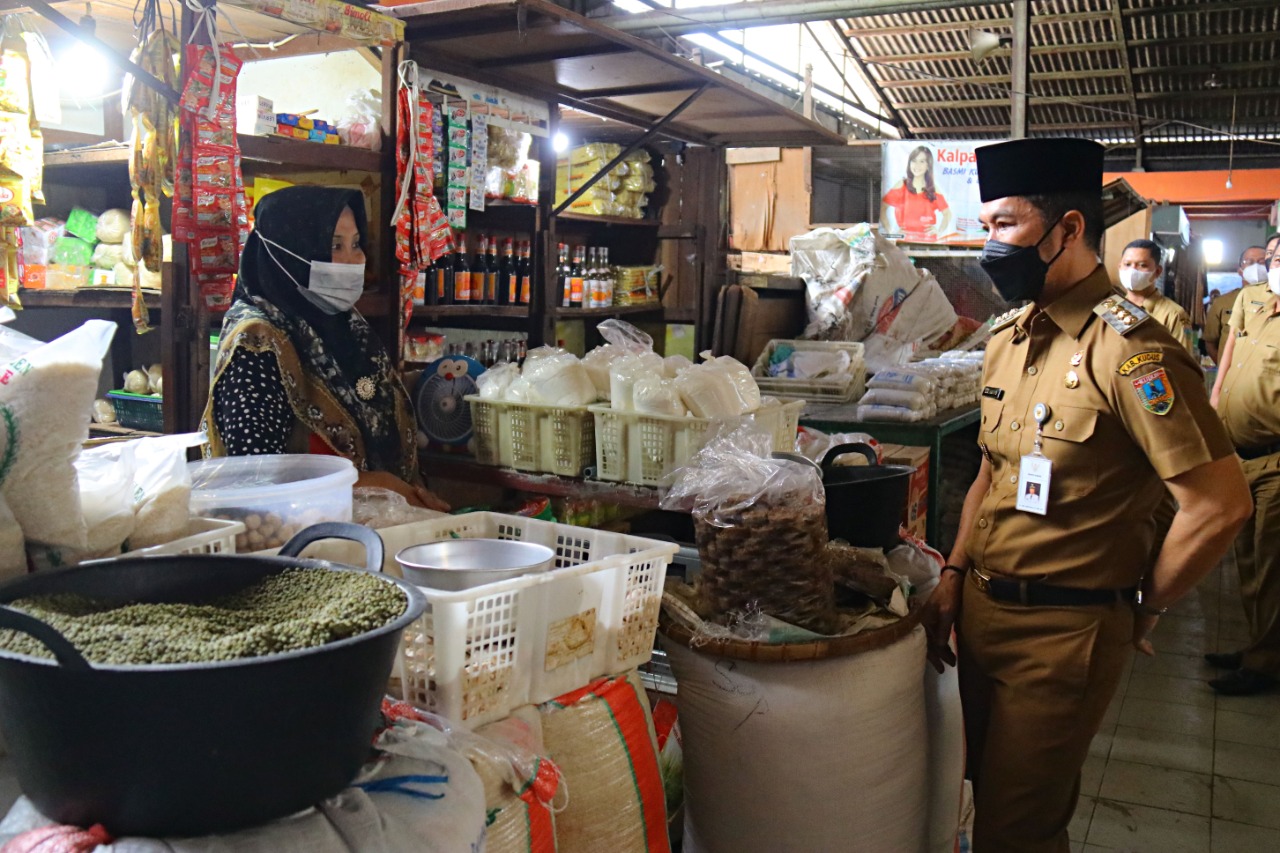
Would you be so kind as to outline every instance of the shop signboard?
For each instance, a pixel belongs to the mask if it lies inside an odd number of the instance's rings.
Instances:
[[[894,140],[884,142],[882,154],[882,190],[880,224],[883,233],[906,242],[972,246],[979,245],[986,239],[979,218],[981,205],[978,182],[975,149],[997,140],[942,141]]]

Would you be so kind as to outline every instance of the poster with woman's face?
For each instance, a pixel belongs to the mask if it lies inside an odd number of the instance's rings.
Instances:
[[[882,143],[882,194],[880,214],[881,233],[909,242],[966,245],[980,244],[986,239],[979,220],[981,204],[978,183],[975,149],[993,141],[942,141],[896,140]]]

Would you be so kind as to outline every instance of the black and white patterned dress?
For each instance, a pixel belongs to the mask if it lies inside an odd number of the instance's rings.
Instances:
[[[287,453],[287,446],[295,426],[296,417],[289,404],[275,353],[238,349],[224,368],[214,388],[213,416],[229,456]]]

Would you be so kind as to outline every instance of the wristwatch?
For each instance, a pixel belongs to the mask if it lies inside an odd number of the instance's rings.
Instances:
[[[1144,593],[1140,588],[1137,592],[1134,603],[1134,609],[1141,614],[1158,617],[1168,613],[1169,607],[1159,608],[1153,607],[1147,604],[1144,600]]]
[[[955,572],[958,576],[963,577],[967,574],[969,568],[962,568],[951,564],[947,564],[940,570],[939,577],[948,571]]]

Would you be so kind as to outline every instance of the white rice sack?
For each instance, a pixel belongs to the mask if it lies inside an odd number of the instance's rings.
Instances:
[[[929,407],[929,398],[919,392],[879,388],[874,388],[867,391],[859,402],[865,405],[874,405],[897,406],[917,411],[923,411]]]
[[[137,267],[137,259],[133,253],[132,242],[132,229],[126,232],[122,245],[123,251],[123,262],[131,270]]]
[[[99,243],[94,249],[92,264],[95,268],[103,270],[112,270],[119,264],[123,264],[124,258],[123,247],[118,244]]]
[[[934,386],[934,380],[924,373],[899,369],[877,372],[867,383],[867,387],[871,389],[888,389],[912,391],[920,393],[932,393]]]
[[[22,529],[14,517],[2,495],[0,495],[0,582],[24,575],[27,571],[25,548],[25,542]]]
[[[127,287],[131,288],[134,286],[136,277],[136,270],[125,263],[119,263],[113,269],[113,284],[117,287]]]
[[[128,544],[131,550],[169,543],[186,536],[190,525],[190,497],[192,484],[187,463],[187,450],[203,443],[203,434],[181,434],[141,439],[134,441],[136,466],[134,498],[136,525]]]
[[[858,421],[881,421],[914,422],[924,420],[924,412],[893,406],[871,405],[859,405],[857,408],[856,417]]]
[[[686,415],[687,411],[675,382],[658,375],[651,374],[642,377],[635,382],[633,389],[633,402],[637,413],[682,417]]]
[[[47,545],[84,549],[88,541],[82,513],[75,461],[87,436],[103,360],[116,330],[116,323],[92,319],[77,329],[0,367],[0,426],[3,432],[4,450],[0,460],[0,487],[28,541]]]
[[[81,508],[87,530],[87,542],[83,558],[108,556],[119,553],[121,546],[134,530],[135,518],[133,503],[135,469],[134,442],[122,442],[83,450],[76,462]]]
[[[130,233],[131,228],[130,215],[128,211],[121,209],[110,209],[99,215],[96,232],[96,236],[99,242],[118,245],[123,243],[126,235]]]

